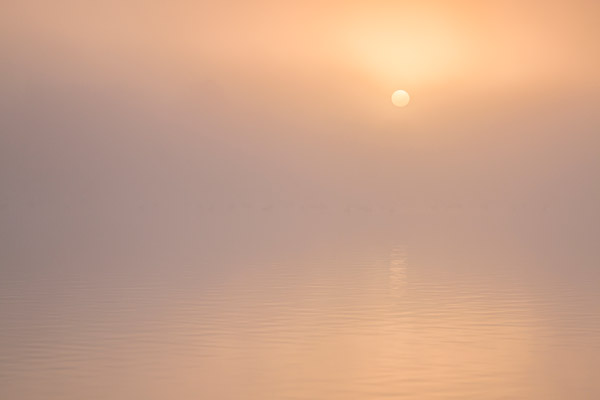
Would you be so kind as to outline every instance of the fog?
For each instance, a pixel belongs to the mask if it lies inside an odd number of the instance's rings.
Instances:
[[[593,372],[598,362],[598,238],[600,234],[600,70],[598,2],[480,1],[248,1],[244,2],[116,1],[3,1],[0,7],[0,316],[0,397],[28,399],[235,398],[378,399],[503,398],[560,399],[600,394]],[[410,93],[411,103],[403,109],[392,106],[390,96],[398,88]]]

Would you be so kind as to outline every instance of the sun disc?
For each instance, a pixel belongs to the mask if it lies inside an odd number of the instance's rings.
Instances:
[[[402,90],[396,90],[392,95],[391,99],[393,104],[394,105],[398,107],[403,107],[407,106],[410,100],[410,96],[409,95],[406,91]]]

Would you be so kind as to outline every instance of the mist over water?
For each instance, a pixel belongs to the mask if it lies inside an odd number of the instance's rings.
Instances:
[[[0,398],[13,399],[385,399],[600,399],[600,295],[600,207],[600,99],[597,51],[596,2],[583,0],[540,7],[537,1],[503,3],[503,7],[468,1],[448,7],[440,2],[351,2],[288,3],[249,2],[232,12],[230,5],[150,2],[144,8],[130,2],[79,3],[61,0],[50,5],[9,2],[1,14],[0,46],[4,60],[0,70]],[[389,95],[398,88],[409,91],[412,103],[401,110],[392,106]],[[412,58],[387,58],[386,45],[415,51]],[[403,39],[407,35],[421,42],[415,47]]]
[[[563,231],[577,229],[548,218],[534,224],[481,214],[441,212],[421,216],[357,211],[334,218],[334,212],[319,210],[279,211],[275,209],[250,212],[214,211],[211,216],[221,229],[198,227],[195,243],[164,239],[160,248],[96,255],[87,250],[78,254],[75,241],[59,250],[70,255],[42,257],[42,249],[5,271],[1,285],[2,345],[2,394],[10,398],[53,399],[98,398],[259,398],[298,399],[325,398],[378,399],[392,397],[423,399],[479,397],[492,398],[592,398],[599,394],[594,372],[600,358],[597,250],[593,243],[563,236]]]
[[[57,95],[59,88],[35,88],[28,99],[3,110],[2,165],[0,320],[0,393],[4,398],[51,399],[209,398],[214,399],[375,399],[520,398],[535,399],[596,398],[600,392],[594,373],[600,362],[600,307],[597,239],[599,235],[596,119],[585,108],[548,117],[536,113],[526,120],[496,119],[504,139],[480,139],[487,125],[413,128],[394,133],[374,125],[328,127],[326,123],[262,125],[188,111],[158,116],[147,102],[134,106],[93,94]],[[407,140],[405,135],[456,134],[461,146],[444,137],[439,145]],[[582,115],[592,121],[587,127],[576,125]],[[386,144],[378,144],[372,135],[381,135]]]

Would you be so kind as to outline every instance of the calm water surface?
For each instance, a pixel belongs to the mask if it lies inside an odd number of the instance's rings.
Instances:
[[[503,216],[493,217],[454,215],[450,217],[358,214],[347,213],[335,218],[261,210],[253,216],[214,216],[203,228],[179,229],[149,237],[104,239],[102,243],[81,239],[75,232],[70,241],[43,244],[47,237],[38,237],[7,256],[0,287],[0,397],[4,399],[417,399],[600,399],[600,338],[599,251],[595,247],[597,232],[545,216],[510,223]]]

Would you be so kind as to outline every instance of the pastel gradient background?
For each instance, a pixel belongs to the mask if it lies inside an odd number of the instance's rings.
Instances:
[[[389,399],[596,399],[600,394],[595,372],[600,368],[600,286],[598,240],[600,233],[600,3],[596,1],[179,1],[0,1],[0,397],[10,399]],[[398,88],[411,94],[411,103],[402,110],[391,105],[390,96]]]

